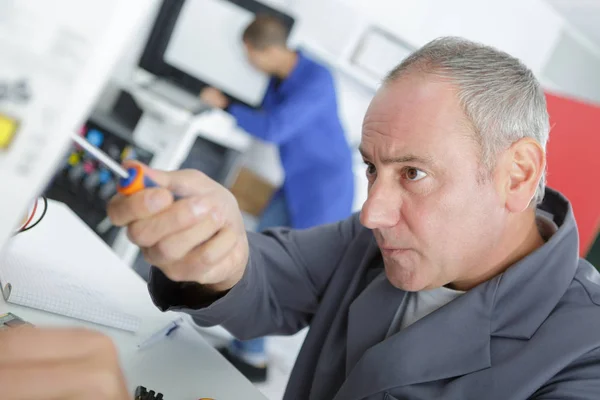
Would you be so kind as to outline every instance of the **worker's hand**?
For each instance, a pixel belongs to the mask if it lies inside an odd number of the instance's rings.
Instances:
[[[161,269],[171,280],[180,282],[187,281],[197,282],[219,292],[230,289],[242,278],[248,259],[248,242],[241,214],[236,199],[228,190],[197,170],[185,170],[173,172],[162,172],[146,168],[146,174],[162,188],[146,189],[127,197],[118,195],[109,203],[108,214],[114,225],[127,227],[129,238],[140,247],[147,261]],[[179,195],[183,198],[175,202],[172,193]]]
[[[86,330],[75,330],[41,329],[29,327],[18,327],[0,331],[0,397],[4,400],[46,400],[51,399],[60,400],[83,399],[126,400],[130,398],[120,369],[116,351],[111,341],[105,336]]]
[[[209,105],[216,108],[225,109],[229,104],[229,99],[219,90],[212,87],[206,87],[201,91],[200,95],[200,99]]]

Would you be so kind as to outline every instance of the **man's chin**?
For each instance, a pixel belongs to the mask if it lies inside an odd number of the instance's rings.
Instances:
[[[408,282],[395,280],[392,277],[391,279],[388,275],[388,279],[392,285],[393,286],[398,289],[408,292],[418,292],[425,289],[424,285],[419,285],[412,282]]]
[[[414,292],[422,290],[427,287],[427,283],[418,272],[419,268],[404,268],[397,265],[389,265],[393,263],[385,263],[385,272],[389,282],[395,287],[402,290],[410,292]]]

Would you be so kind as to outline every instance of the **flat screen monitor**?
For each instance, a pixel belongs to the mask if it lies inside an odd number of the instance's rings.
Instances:
[[[290,16],[254,0],[164,0],[156,20],[140,62],[140,67],[163,79],[168,80],[191,93],[198,94],[202,88],[208,85],[213,86],[221,90],[234,100],[255,107],[260,106],[268,84],[269,77],[253,68],[247,61],[242,41],[243,30],[254,18],[256,14],[269,14],[280,18],[288,30],[288,36],[294,24],[294,19]]]

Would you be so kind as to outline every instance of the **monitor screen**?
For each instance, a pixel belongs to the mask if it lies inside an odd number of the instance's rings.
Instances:
[[[253,107],[260,106],[268,84],[269,77],[253,68],[247,61],[242,40],[243,31],[254,18],[256,14],[270,14],[279,17],[290,31],[294,23],[293,18],[254,0],[164,0],[139,66],[161,78],[167,79],[193,94],[198,94],[202,88],[207,85],[216,87],[235,100]]]

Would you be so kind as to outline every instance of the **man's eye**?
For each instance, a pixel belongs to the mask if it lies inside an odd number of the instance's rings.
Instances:
[[[376,174],[376,170],[375,166],[371,163],[367,162],[365,162],[367,168],[366,169],[366,174],[369,176],[374,175]]]
[[[406,168],[404,174],[406,179],[413,182],[418,181],[426,177],[427,173],[416,168],[408,167],[410,168]]]

